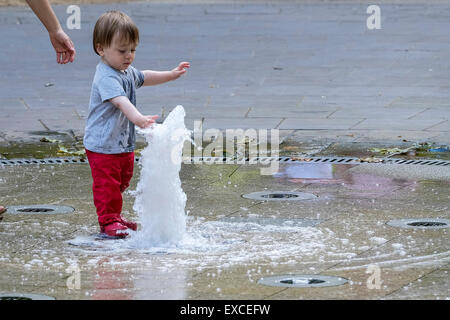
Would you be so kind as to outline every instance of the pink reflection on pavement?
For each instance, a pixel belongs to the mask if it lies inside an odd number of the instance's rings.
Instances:
[[[314,184],[341,184],[347,188],[357,191],[379,191],[383,193],[389,192],[412,183],[411,181],[401,179],[377,176],[368,174],[347,172],[347,170],[357,165],[320,163],[299,163],[295,164],[287,164],[281,167],[274,177],[284,179],[291,183]]]

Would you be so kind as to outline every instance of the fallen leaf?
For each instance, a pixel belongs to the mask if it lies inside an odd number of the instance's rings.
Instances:
[[[75,156],[81,156],[85,155],[85,150],[70,151],[66,148],[62,146],[59,146],[57,153],[62,154],[69,154]]]
[[[46,138],[48,137],[44,137],[40,139],[40,143],[41,142],[56,143],[60,141],[58,140],[52,139]]]

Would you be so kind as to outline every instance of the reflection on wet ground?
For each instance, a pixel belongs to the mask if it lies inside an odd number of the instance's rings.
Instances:
[[[281,167],[279,171],[273,177],[286,180],[287,183],[314,184],[333,184],[343,186],[356,192],[361,191],[368,195],[372,195],[377,192],[381,194],[390,192],[397,189],[401,188],[416,182],[410,180],[371,175],[372,174],[354,173],[348,170],[358,165],[333,164],[321,163],[300,163],[296,164],[289,164]]]

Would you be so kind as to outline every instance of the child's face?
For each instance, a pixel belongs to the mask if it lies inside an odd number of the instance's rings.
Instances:
[[[110,66],[115,69],[120,70],[126,70],[130,64],[134,61],[136,48],[135,44],[126,43],[120,39],[119,34],[116,34],[113,38],[110,47],[102,47],[101,45],[97,45],[97,51],[105,62]]]

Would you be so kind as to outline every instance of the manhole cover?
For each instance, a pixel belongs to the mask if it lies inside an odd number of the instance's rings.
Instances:
[[[269,225],[284,227],[313,227],[321,223],[323,220],[315,219],[291,219],[258,217],[235,217],[231,216],[229,217],[225,217],[219,220],[221,221],[231,223],[251,223],[260,225],[265,226],[271,226]]]
[[[344,278],[332,276],[316,275],[283,275],[281,276],[276,276],[272,277],[262,278],[258,280],[258,284],[270,286],[283,287],[301,288],[318,287],[323,287],[343,285],[349,281]]]
[[[309,193],[298,192],[282,191],[265,191],[261,192],[255,192],[247,194],[241,196],[248,199],[256,200],[267,201],[294,201],[309,200],[317,198],[317,196],[313,194]]]
[[[387,224],[394,227],[408,228],[427,229],[440,229],[450,227],[450,219],[428,218],[422,218],[420,219],[406,219],[390,220]]]
[[[43,295],[36,294],[16,293],[0,293],[0,301],[5,300],[55,300],[55,298]]]
[[[51,205],[44,204],[42,205],[26,205],[12,206],[8,206],[7,213],[14,214],[64,214],[73,212],[74,208],[69,206]]]

